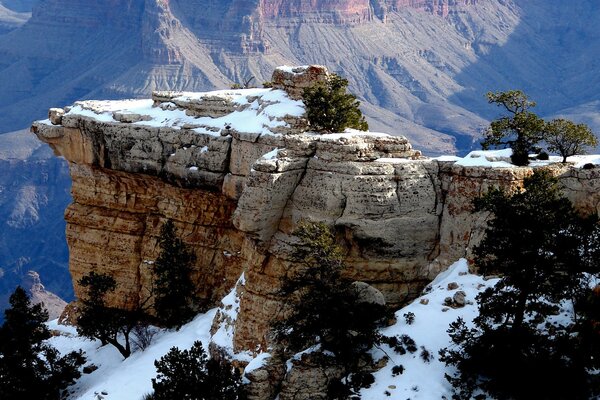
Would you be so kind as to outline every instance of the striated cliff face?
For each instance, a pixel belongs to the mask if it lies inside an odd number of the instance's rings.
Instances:
[[[110,273],[119,283],[119,291],[110,301],[126,308],[147,297],[149,269],[157,255],[156,236],[164,220],[173,219],[184,241],[191,245],[198,256],[193,277],[201,297],[211,306],[233,287],[243,271],[245,284],[238,286],[239,312],[236,319],[219,317],[214,325],[231,324],[233,350],[255,352],[266,345],[269,321],[279,312],[281,301],[276,294],[282,276],[295,267],[290,257],[295,238],[292,232],[301,218],[325,222],[334,227],[346,252],[346,260],[352,279],[369,283],[381,291],[392,308],[416,296],[438,272],[463,255],[479,240],[488,214],[471,214],[471,200],[491,187],[516,189],[532,168],[463,167],[452,162],[423,158],[404,137],[353,131],[341,134],[316,135],[308,131],[302,102],[288,96],[313,79],[323,79],[327,72],[320,67],[278,69],[273,77],[275,89],[232,90],[199,94],[166,92],[155,92],[152,100],[79,102],[69,109],[51,109],[49,120],[34,123],[33,132],[69,161],[73,183],[73,202],[66,211],[68,243],[71,251],[70,266],[74,281],[91,270]],[[560,176],[566,193],[584,213],[600,212],[600,171],[554,166],[553,170]]]

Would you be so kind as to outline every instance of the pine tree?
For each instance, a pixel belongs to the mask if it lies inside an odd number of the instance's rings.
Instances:
[[[359,108],[360,103],[353,94],[346,93],[349,81],[333,73],[327,81],[305,89],[303,95],[303,100],[306,107],[307,117],[311,127],[315,132],[330,133],[342,132],[347,128],[352,128],[365,131],[368,130],[368,124]]]
[[[474,327],[468,328],[462,319],[453,323],[448,331],[455,346],[441,351],[442,361],[457,368],[458,374],[447,377],[455,388],[457,398],[470,399],[476,389],[481,390],[495,398],[530,399],[587,399],[587,376],[584,364],[580,362],[578,345],[574,339],[575,324],[561,325],[546,324],[549,317],[557,312],[559,301],[575,298],[584,284],[584,274],[590,267],[588,255],[597,252],[589,240],[596,224],[578,217],[568,200],[561,196],[555,179],[546,171],[536,171],[533,176],[524,181],[524,190],[513,194],[493,190],[476,202],[476,209],[494,213],[483,240],[474,250],[476,265],[482,274],[499,274],[502,279],[494,286],[478,295],[479,315],[474,321]]]
[[[44,341],[52,337],[45,323],[48,317],[47,313],[40,304],[32,305],[28,296],[22,288],[18,287],[10,298],[10,308],[5,311],[5,321],[0,330],[0,398],[4,400],[31,399],[56,400],[64,398],[66,388],[73,383],[80,377],[79,367],[86,361],[81,352],[71,352],[63,357],[51,346]]]
[[[154,400],[186,399],[191,400],[242,400],[241,375],[228,361],[219,362],[208,358],[201,342],[196,341],[190,350],[181,350],[174,347],[164,356],[155,362],[158,375],[152,381],[152,385],[155,392],[149,397]]]
[[[160,322],[168,327],[179,327],[190,320],[195,314],[195,304],[194,287],[191,281],[190,274],[195,258],[194,254],[185,243],[177,237],[173,222],[169,220],[162,226],[159,240],[160,254],[154,265],[155,284],[154,291],[154,307]]]

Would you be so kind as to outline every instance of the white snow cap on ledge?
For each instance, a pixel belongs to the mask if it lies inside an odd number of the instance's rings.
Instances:
[[[289,117],[299,118],[305,114],[305,108],[303,102],[291,99],[285,91],[276,89],[242,89],[238,90],[224,90],[198,93],[186,92],[176,92],[172,102],[160,103],[157,107],[152,99],[138,99],[107,101],[95,100],[80,101],[75,103],[64,116],[80,116],[107,123],[118,123],[123,121],[116,119],[116,114],[127,115],[137,115],[134,125],[180,129],[185,126],[194,128],[197,133],[211,134],[217,136],[227,127],[231,129],[243,132],[259,134],[274,134],[275,128],[284,128],[289,125],[283,119]],[[173,102],[185,103],[198,102],[207,99],[213,100],[221,98],[224,103],[234,104],[235,110],[225,115],[218,117],[200,117],[189,115],[183,107],[178,107]]]

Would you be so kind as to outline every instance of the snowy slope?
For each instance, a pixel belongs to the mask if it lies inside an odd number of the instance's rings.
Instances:
[[[463,258],[441,274],[430,284],[421,297],[396,313],[398,323],[384,329],[383,333],[389,336],[407,334],[414,339],[419,349],[416,353],[400,356],[384,345],[373,353],[377,360],[387,354],[390,358],[386,366],[375,374],[376,380],[375,384],[361,393],[364,400],[379,400],[387,397],[386,390],[395,398],[431,399],[451,396],[451,389],[443,375],[449,371],[438,360],[438,351],[451,343],[446,332],[450,323],[461,317],[469,324],[477,314],[477,307],[473,302],[478,292],[495,284],[497,280],[485,280],[479,276],[468,273],[468,264]],[[63,353],[81,348],[85,351],[88,361],[99,367],[92,373],[84,376],[72,388],[72,399],[90,400],[98,393],[105,400],[136,400],[151,391],[151,380],[156,374],[153,362],[168,352],[171,347],[190,348],[195,340],[200,340],[206,349],[210,340],[210,330],[216,309],[198,316],[178,331],[160,331],[152,344],[147,350],[137,352],[125,360],[111,346],[99,347],[99,342],[83,339],[77,336],[74,328],[57,325],[56,320],[50,323],[51,328],[62,333],[49,341]],[[444,306],[444,299],[461,290],[465,292],[467,303],[463,308],[451,308]],[[421,346],[427,349],[434,358],[429,362],[425,362],[420,358]],[[260,365],[269,356],[263,352],[249,365]],[[409,326],[405,321],[404,314],[409,312],[415,313],[415,322]],[[405,369],[404,373],[394,377],[391,369],[396,365],[402,365]],[[224,302],[235,306],[235,295],[233,291]],[[217,332],[218,340],[223,340],[224,334]],[[453,290],[448,289],[450,283],[457,283]]]

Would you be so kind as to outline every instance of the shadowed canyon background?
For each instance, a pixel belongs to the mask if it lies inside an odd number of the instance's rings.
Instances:
[[[575,0],[568,3],[537,0],[314,0],[0,0],[0,134],[28,128],[32,120],[45,118],[48,107],[69,104],[78,99],[148,97],[153,89],[205,90],[226,87],[253,77],[259,86],[278,65],[323,64],[349,79],[352,90],[360,99],[372,129],[406,136],[416,148],[430,154],[465,152],[475,146],[480,131],[499,111],[485,103],[485,91],[522,88],[540,103],[538,110],[544,116],[564,115],[600,130],[600,77],[598,67],[600,10],[595,0]],[[63,212],[70,199],[67,166],[24,132],[0,136],[0,265],[0,300],[25,278],[28,270],[37,270],[47,288],[70,300],[72,293],[68,271]]]

